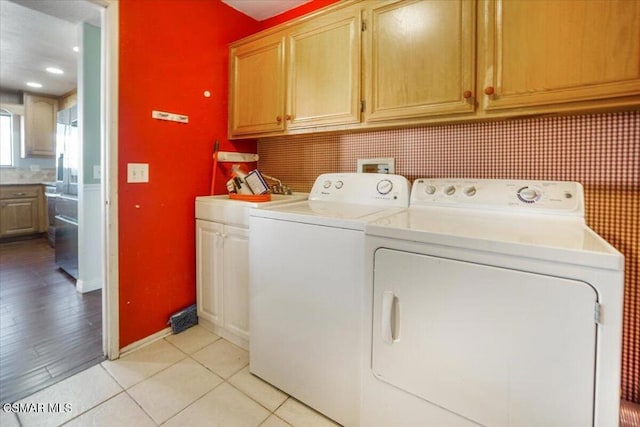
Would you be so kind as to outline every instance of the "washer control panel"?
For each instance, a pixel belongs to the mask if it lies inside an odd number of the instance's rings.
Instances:
[[[407,207],[409,203],[410,191],[410,185],[407,179],[400,175],[371,173],[333,173],[331,174],[322,174],[317,178],[309,195],[309,200],[314,200],[373,205],[401,207]]]
[[[584,216],[584,201],[583,189],[580,183],[565,181],[546,181],[459,179],[434,179],[424,178],[415,180],[413,185],[410,202],[411,206],[436,206],[509,211],[512,210]]]

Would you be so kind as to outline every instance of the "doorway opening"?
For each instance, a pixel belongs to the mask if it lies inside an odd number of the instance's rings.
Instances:
[[[33,43],[37,35],[40,46],[15,45],[11,51],[33,52],[36,58],[21,64],[24,68],[19,72],[4,69],[6,64],[16,64],[4,51],[0,83],[0,107],[10,103],[24,119],[24,94],[55,100],[54,115],[73,108],[78,111],[74,129],[77,133],[78,145],[68,156],[75,156],[76,164],[60,162],[55,145],[60,138],[60,120],[53,124],[55,143],[51,155],[30,156],[18,145],[13,155],[16,160],[11,166],[0,169],[0,187],[8,184],[32,185],[43,190],[53,187],[46,198],[41,194],[37,213],[42,219],[42,227],[0,241],[0,402],[13,402],[100,362],[110,353],[104,331],[109,329],[106,323],[110,316],[105,308],[108,299],[105,266],[104,203],[107,185],[103,181],[102,172],[106,119],[105,84],[106,55],[104,31],[109,3],[92,0],[75,0],[63,2],[34,2],[27,0],[3,1],[2,16],[3,43]],[[45,61],[64,69],[63,78],[38,88],[21,88],[26,80],[15,81],[5,78],[7,74],[29,77],[39,71]],[[76,236],[69,237],[63,220],[69,220],[70,212],[55,208],[58,197],[68,203],[59,204],[74,207]],[[73,241],[77,252],[75,264],[66,262],[71,255],[61,250]],[[72,36],[44,36],[43,30],[62,30],[72,28]],[[73,48],[74,67],[64,67],[65,58],[61,51]],[[69,40],[73,36],[78,42],[68,46],[62,42],[51,44],[53,40]],[[66,80],[74,82],[72,88],[54,86]],[[58,187],[58,177],[67,184],[66,191]],[[29,32],[30,25],[40,30]],[[48,215],[48,207],[53,207],[52,215]],[[10,37],[4,30],[14,31]],[[21,14],[22,18],[16,19],[15,13]]]

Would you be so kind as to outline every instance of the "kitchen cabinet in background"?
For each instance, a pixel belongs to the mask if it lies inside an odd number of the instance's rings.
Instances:
[[[211,323],[211,328],[215,333],[248,350],[249,339],[248,254],[248,229],[202,220],[196,220],[196,275],[197,313],[200,318]]]
[[[387,2],[366,2],[366,26],[367,48],[365,55],[366,104],[365,117],[367,122],[375,122],[446,114],[471,113],[475,110],[474,102],[475,74],[475,3],[467,0],[442,1],[434,0]]]
[[[0,187],[0,238],[28,235],[40,233],[46,229],[43,189],[41,185],[8,185]]]
[[[232,45],[230,49],[229,137],[243,137],[282,134],[288,129],[299,129],[356,123],[360,122],[360,63],[361,27],[360,8],[350,7],[301,23],[256,39],[246,39]]]
[[[556,110],[564,103],[568,109],[613,105],[637,105],[640,92],[640,1],[634,0],[549,0],[527,1],[486,0],[479,3],[482,18],[479,70],[483,76],[479,86],[483,91],[482,102],[483,109],[492,112],[519,109],[529,109],[539,113]]]
[[[54,158],[56,153],[56,129],[58,102],[56,98],[40,96],[24,93],[24,127],[22,153],[22,157],[47,157]]]

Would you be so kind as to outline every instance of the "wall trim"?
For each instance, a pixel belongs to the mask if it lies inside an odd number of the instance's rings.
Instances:
[[[118,189],[117,176],[118,148],[118,107],[119,40],[119,4],[117,0],[108,0],[102,15],[102,82],[101,87],[102,108],[101,139],[102,199],[103,218],[104,216],[103,231],[104,283],[105,289],[103,293],[103,349],[108,359],[113,360],[118,358],[120,354],[119,325],[119,279],[118,256]]]
[[[171,335],[172,331],[171,327],[167,327],[159,331],[140,340],[134,342],[120,349],[120,353],[119,357],[123,357],[132,352],[162,339],[167,336]]]

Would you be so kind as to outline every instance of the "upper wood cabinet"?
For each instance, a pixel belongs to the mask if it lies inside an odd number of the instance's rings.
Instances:
[[[229,137],[263,136],[282,133],[287,129],[297,129],[320,126],[356,123],[360,122],[360,66],[361,26],[360,9],[352,7],[338,10],[328,15],[307,21],[261,38],[235,43],[230,46],[230,78]]]
[[[309,132],[381,128],[482,120],[540,114],[607,111],[640,107],[640,0],[343,0],[324,9],[232,44],[229,134],[231,138],[255,137]]]
[[[361,22],[359,9],[351,8],[303,24],[293,29],[288,38],[289,70],[287,127],[291,129],[304,127],[356,123],[360,122],[360,70]]]
[[[367,48],[365,55],[366,104],[365,117],[367,122],[412,118],[454,113],[469,113],[474,111],[475,81],[475,2],[467,0],[415,0],[388,2],[367,2],[366,26]]]
[[[229,114],[229,134],[233,136],[270,133],[284,131],[285,87],[285,39],[284,33],[278,33],[268,37],[250,42],[232,46],[230,50],[230,91]]]
[[[637,105],[640,92],[640,0],[546,0],[526,1],[504,0],[485,0],[480,3],[482,18],[479,72],[483,74],[483,81],[479,84],[483,93],[483,108],[487,111],[523,108],[543,111],[557,109],[562,103],[578,103],[587,101],[596,106],[608,100],[622,106],[626,102]],[[623,100],[634,95],[635,99]]]
[[[33,95],[24,93],[24,129],[22,151],[22,157],[55,157],[56,151],[56,140],[57,104],[57,99],[46,97]]]

